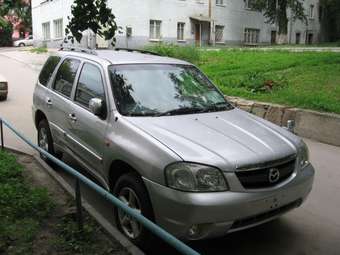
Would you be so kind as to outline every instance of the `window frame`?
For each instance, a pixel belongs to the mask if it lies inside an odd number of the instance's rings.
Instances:
[[[315,17],[315,5],[314,4],[310,4],[309,9],[309,19],[313,20]]]
[[[50,87],[51,91],[58,95],[71,101],[73,101],[74,93],[75,83],[78,79],[80,72],[80,71],[82,64],[83,61],[80,59],[74,57],[68,56],[65,57],[60,60],[58,67],[57,66],[54,75],[53,82],[49,83],[51,84]],[[68,60],[72,60],[79,61],[79,65],[73,82],[71,92],[69,97],[55,89],[54,86],[55,85],[58,72],[64,62]]]
[[[185,36],[185,27],[186,23],[184,22],[177,22],[177,41],[181,42],[185,42],[186,41]],[[182,38],[179,38],[180,33],[181,31]]]
[[[245,27],[243,33],[243,43],[246,44],[259,44],[261,40],[261,29],[255,28]],[[253,40],[247,41],[246,38],[249,38],[245,36],[248,35],[252,35],[249,37],[254,38],[254,34],[254,33],[258,33],[256,34],[257,41],[251,41]]]
[[[162,39],[162,21],[160,20],[154,19],[150,19],[149,22],[149,40],[152,41],[161,41]],[[157,33],[157,23],[159,23],[159,38],[156,37]],[[151,26],[153,26],[153,29],[151,29]],[[155,36],[152,36],[153,35]]]
[[[63,37],[63,18],[61,18],[53,20],[53,33],[54,31],[53,38],[56,39],[62,39]],[[57,36],[56,31],[57,33],[57,25],[59,25],[60,23],[61,27],[60,32],[61,32],[60,36]]]
[[[78,87],[81,74],[85,65],[87,64],[95,66],[99,70],[101,77],[104,94],[104,99],[105,106],[107,110],[109,109],[108,100],[108,94],[106,90],[106,80],[105,78],[103,69],[98,63],[86,60],[83,60],[79,68],[79,74],[78,72],[77,78],[74,85],[74,90],[72,94],[72,102],[78,106],[86,110],[91,113],[92,113],[89,108],[80,103],[81,102],[76,101],[76,92]],[[107,113],[105,118],[103,118],[104,120],[107,119],[108,114]]]
[[[224,34],[225,26],[221,25],[215,25],[215,43],[220,44],[221,44],[225,43],[224,36]],[[217,40],[217,30],[220,29],[222,30],[222,35],[221,40]]]
[[[215,4],[216,6],[220,6],[225,7],[226,5],[225,0],[215,0]]]
[[[43,41],[50,41],[51,39],[51,22],[49,21],[45,22],[43,22],[42,25],[42,31]],[[48,29],[49,35],[48,39],[46,36],[45,38],[45,32],[48,30],[44,28],[46,27],[44,26],[47,26],[48,24]]]

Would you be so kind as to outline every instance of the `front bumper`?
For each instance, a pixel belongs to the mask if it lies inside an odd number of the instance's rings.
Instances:
[[[312,165],[308,165],[291,179],[290,181],[278,187],[266,190],[236,191],[209,193],[190,193],[178,191],[158,184],[146,179],[144,181],[148,190],[152,203],[157,224],[179,238],[186,240],[195,240],[222,236],[232,232],[244,229],[258,225],[273,219],[301,205],[311,191],[314,177],[314,169]]]

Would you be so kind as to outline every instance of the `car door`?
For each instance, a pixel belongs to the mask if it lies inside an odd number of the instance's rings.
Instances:
[[[89,108],[89,103],[92,98],[98,98],[103,100],[105,105],[105,109],[107,109],[107,101],[104,82],[104,77],[102,68],[94,62],[85,61],[82,66],[79,76],[74,95],[74,104],[70,113],[75,119],[69,119],[69,124],[72,128],[70,132],[72,146],[75,148],[75,152],[81,159],[91,170],[97,170],[92,172],[98,177],[102,176],[103,164],[103,152],[105,144],[105,140],[104,140],[107,127],[107,116],[99,117],[92,113]]]
[[[70,146],[66,137],[69,132],[71,128],[69,118],[73,118],[69,114],[72,108],[71,105],[72,104],[71,97],[73,88],[81,61],[76,59],[70,58],[66,58],[60,65],[51,86],[51,90],[46,95],[45,101],[47,105],[47,113],[50,127],[52,134],[53,139],[56,144],[60,146],[64,151],[65,148]]]

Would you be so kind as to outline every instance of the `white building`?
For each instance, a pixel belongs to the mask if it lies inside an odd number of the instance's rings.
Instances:
[[[108,0],[108,5],[113,11],[116,17],[117,24],[122,28],[121,33],[117,34],[117,46],[135,48],[152,42],[171,42],[181,44],[211,45],[218,44],[266,44],[275,43],[278,29],[276,25],[267,24],[261,12],[251,10],[251,0]],[[68,21],[67,17],[71,14],[71,6],[74,0],[32,0],[33,36],[37,42],[44,42],[51,47],[60,45],[64,36],[64,31]],[[320,25],[319,20],[318,0],[305,0],[304,4],[308,17],[308,26],[302,22],[290,20],[288,28],[288,42],[296,44],[312,43],[318,41]],[[101,47],[109,44],[102,40],[97,40]]]

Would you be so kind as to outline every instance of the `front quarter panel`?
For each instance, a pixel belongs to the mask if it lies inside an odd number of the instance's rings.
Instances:
[[[109,126],[106,139],[109,144],[104,156],[105,164],[107,171],[107,180],[109,176],[110,167],[113,161],[118,160],[124,161],[134,168],[140,175],[161,185],[165,185],[164,173],[164,169],[168,164],[182,160],[178,155],[161,143],[140,129],[129,122],[125,117],[121,116],[117,117],[118,113],[114,116],[118,118],[112,120]]]

